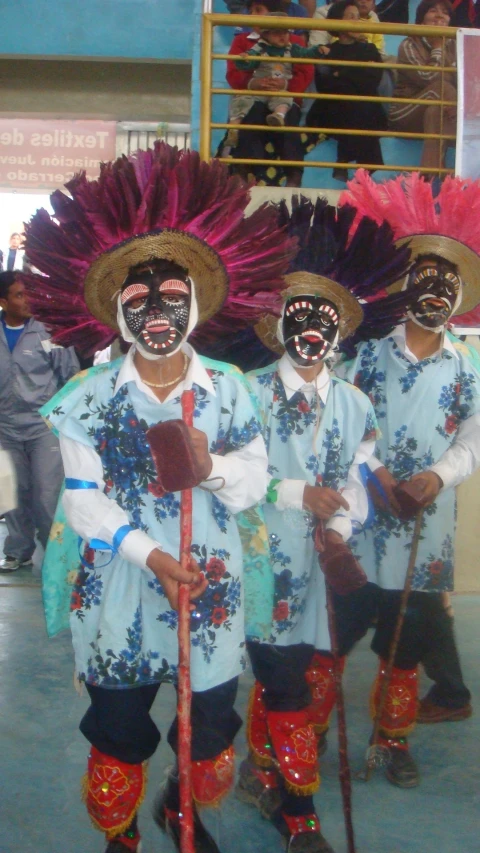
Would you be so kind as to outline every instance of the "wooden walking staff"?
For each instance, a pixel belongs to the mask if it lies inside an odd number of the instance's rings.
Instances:
[[[195,853],[194,838],[191,770],[191,700],[192,694],[190,672],[190,588],[188,584],[179,584],[178,636],[178,653],[179,657],[178,672],[178,757],[181,818],[180,822],[181,844],[182,853]],[[182,568],[188,569],[190,564],[192,536],[192,488],[181,491],[180,532],[180,561]],[[186,427],[192,427],[195,402],[194,392],[192,389],[182,392],[182,417]]]
[[[194,390],[185,390],[182,394],[182,420],[177,419],[165,421],[148,429],[146,434],[157,473],[157,486],[165,492],[181,491],[180,510],[180,563],[183,569],[190,569],[192,533],[192,488],[202,481],[203,476],[190,439],[189,428],[193,426],[195,399]],[[179,654],[178,677],[178,759],[181,819],[180,819],[181,853],[195,853],[191,773],[191,701],[190,660],[190,585],[179,584],[178,622],[178,646]]]
[[[380,690],[378,704],[375,715],[372,739],[367,755],[365,769],[358,774],[357,778],[367,782],[370,778],[374,769],[386,763],[383,758],[378,758],[379,747],[378,743],[381,719],[386,700],[395,658],[403,625],[413,578],[423,518],[424,508],[420,507],[415,516],[415,522],[405,582],[400,602],[399,612],[390,649],[387,663]],[[396,499],[400,498],[400,492],[397,488],[396,493]]]
[[[356,853],[352,813],[352,798],[351,775],[348,757],[348,745],[342,675],[339,659],[339,652],[333,596],[334,591],[340,595],[346,595],[362,587],[368,581],[365,573],[346,543],[327,543],[324,522],[318,521],[315,533],[315,546],[319,556],[319,564],[325,576],[327,595],[327,607],[328,623],[332,652],[338,726],[339,760],[339,777],[348,849],[348,853]]]
[[[348,853],[356,853],[355,841],[352,814],[352,798],[351,773],[348,758],[348,745],[344,696],[343,691],[342,674],[339,661],[338,638],[337,639],[335,612],[332,597],[332,589],[328,581],[326,585],[327,593],[327,604],[328,624],[333,656],[333,667],[335,686],[338,729],[339,771],[339,778],[341,790],[346,835],[347,839]]]

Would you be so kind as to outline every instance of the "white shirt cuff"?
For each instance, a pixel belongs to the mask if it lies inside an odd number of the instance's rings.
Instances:
[[[326,524],[326,530],[333,530],[341,535],[344,541],[346,542],[352,537],[352,522],[345,516],[333,516]]]
[[[162,551],[162,546],[150,537],[142,530],[132,530],[124,538],[119,548],[119,553],[121,557],[153,575],[153,573],[146,563],[148,557],[152,550],[157,549]]]
[[[275,508],[280,512],[288,509],[303,510],[303,504],[304,490],[307,482],[303,480],[283,479],[278,485],[276,489],[277,493],[277,500],[274,504]]]
[[[372,454],[372,456],[368,458],[367,462],[368,468],[369,466],[370,471],[374,472],[380,468],[380,467],[384,467],[384,463],[383,463],[374,456]]]
[[[215,492],[220,490],[228,484],[228,478],[232,466],[228,458],[228,456],[224,457],[213,454],[210,454],[210,458],[212,462],[212,469],[208,479],[200,483],[200,486],[204,489]]]
[[[441,491],[450,488],[452,484],[454,484],[455,477],[455,473],[450,465],[446,462],[439,461],[439,462],[431,466],[428,470],[436,474],[441,478],[443,485]]]

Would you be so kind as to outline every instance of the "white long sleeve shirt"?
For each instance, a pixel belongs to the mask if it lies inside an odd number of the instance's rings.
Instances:
[[[450,448],[444,452],[438,461],[428,469],[438,475],[443,483],[443,489],[456,487],[473,474],[480,465],[480,414],[475,414],[459,424],[455,440]],[[419,360],[409,348],[407,344],[405,324],[401,324],[395,328],[391,335],[405,358],[413,364],[417,364]],[[460,356],[449,338],[446,334],[440,337],[438,353],[442,349],[446,350],[458,361]],[[370,457],[368,464],[370,470],[374,471],[384,465],[375,457]]]
[[[99,539],[111,545],[117,531],[122,527],[131,523],[127,513],[113,500],[104,493],[105,482],[101,459],[94,449],[68,437],[60,436],[60,443],[66,478],[78,478],[96,483],[97,489],[66,489],[63,498],[63,505],[69,525],[85,540]],[[259,436],[240,450],[231,452],[222,457],[211,453],[212,470],[208,480],[200,484],[201,488],[212,490],[233,515],[262,500],[268,484],[267,455],[263,439]],[[120,556],[149,572],[146,561],[152,550],[161,547],[152,537],[140,530],[132,530],[124,538],[119,548]],[[185,379],[171,391],[165,402],[177,396],[194,383],[215,395],[214,385],[196,353],[189,345],[185,343],[183,350],[190,360]],[[133,381],[139,390],[157,401],[152,389],[142,381],[133,361],[134,348],[128,353],[117,377],[114,393],[126,383]]]
[[[370,461],[375,449],[375,440],[360,442],[353,464],[350,469],[346,486],[342,494],[349,505],[349,511],[341,509],[328,521],[326,527],[339,533],[346,542],[352,535],[352,522],[363,525],[368,515],[368,498],[359,473],[359,465]],[[326,403],[331,384],[330,375],[326,365],[317,376],[315,382],[305,383],[303,378],[294,368],[288,359],[284,354],[279,363],[278,369],[288,400],[300,390],[305,396],[310,405],[316,393],[322,402]],[[277,488],[278,499],[274,505],[279,512],[289,509],[302,510],[304,492],[307,482],[303,480],[283,479]]]

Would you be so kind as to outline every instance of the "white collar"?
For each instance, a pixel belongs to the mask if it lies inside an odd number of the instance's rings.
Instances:
[[[402,353],[407,359],[413,363],[418,363],[419,359],[412,353],[407,344],[406,339],[406,331],[405,324],[398,324],[388,337],[392,337]],[[459,359],[459,354],[445,331],[444,333],[439,335],[441,342],[437,352],[430,357],[438,356],[443,350],[448,352],[456,358]]]
[[[314,381],[306,382],[302,376],[297,372],[285,353],[281,358],[278,364],[278,372],[285,389],[287,399],[290,400],[293,395],[302,389],[309,390],[316,390],[320,398],[324,404],[326,403],[331,380],[327,366],[324,364],[323,370],[319,373]]]
[[[163,404],[178,396],[185,390],[191,388],[193,384],[197,384],[215,397],[216,392],[211,379],[191,345],[186,342],[180,348],[190,360],[186,375],[182,382],[173,388],[163,402]],[[124,384],[134,381],[138,389],[159,404],[160,402],[153,392],[152,388],[146,385],[142,380],[134,363],[135,346],[132,346],[126,356],[118,374],[114,390],[115,394]]]

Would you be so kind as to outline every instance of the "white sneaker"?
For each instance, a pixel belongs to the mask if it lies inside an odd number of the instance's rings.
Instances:
[[[27,567],[32,565],[32,560],[30,559],[22,561],[16,558],[8,556],[5,556],[4,560],[0,560],[0,573],[7,573],[15,571],[21,568]]]
[[[285,126],[285,117],[283,113],[277,112],[273,112],[266,116],[266,121],[267,125],[281,127]]]

